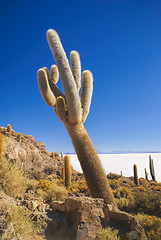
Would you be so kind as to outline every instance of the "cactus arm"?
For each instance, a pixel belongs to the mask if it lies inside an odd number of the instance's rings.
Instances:
[[[65,109],[65,101],[63,97],[59,96],[57,99],[56,104],[56,112],[58,117],[65,123],[67,121],[67,117]]]
[[[53,93],[56,98],[59,96],[61,96],[65,98],[64,94],[60,91],[56,85],[56,84],[58,81],[59,77],[59,73],[56,65],[52,65],[51,68],[51,75],[50,73],[48,69],[49,68],[44,67],[44,69],[46,72],[48,77],[48,81],[51,89]]]
[[[55,84],[58,82],[59,78],[59,73],[58,69],[56,65],[52,65],[51,68],[51,81]]]
[[[62,96],[65,100],[65,96],[64,95],[59,89],[56,85],[57,84],[55,84],[50,80],[49,79],[49,83],[51,90],[55,96],[56,98],[60,96]]]
[[[104,199],[105,203],[108,203],[116,205],[115,202],[113,195],[109,186],[108,180],[100,161],[96,151],[84,127],[82,122],[79,123],[75,125],[72,125],[67,122],[66,121],[65,125],[68,132],[71,138],[74,147],[81,165],[84,175],[92,197],[96,198],[100,198]]]
[[[71,70],[69,64],[66,54],[63,48],[58,35],[55,30],[49,29],[47,33],[47,38],[55,60],[58,68],[62,83],[66,98],[68,109],[68,113],[69,121],[72,123],[76,123],[81,121],[81,106],[79,97],[75,81]]]
[[[56,98],[51,90],[48,79],[48,75],[46,69],[44,68],[42,68],[38,70],[37,75],[38,82],[40,90],[41,93],[44,100],[47,104],[48,105],[52,107],[54,107],[56,103]]]
[[[82,81],[81,99],[81,103],[83,111],[82,114],[82,120],[84,123],[88,115],[90,109],[91,101],[93,90],[93,77],[91,72],[87,70],[83,72]]]
[[[79,93],[81,85],[81,65],[79,53],[76,51],[71,51],[70,56],[70,60],[71,68],[74,78],[77,88],[78,92]]]

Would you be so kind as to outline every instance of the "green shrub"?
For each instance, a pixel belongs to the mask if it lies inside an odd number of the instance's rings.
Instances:
[[[155,193],[151,191],[146,191],[148,192],[135,192],[134,197],[135,205],[134,210],[138,212],[141,212],[152,215],[161,216],[161,194],[159,193]]]
[[[137,213],[136,217],[139,222],[145,230],[148,238],[150,240],[160,240],[161,238],[161,219],[156,217],[157,216],[151,216],[143,214],[144,215],[138,214]]]
[[[109,227],[104,229],[103,229],[97,232],[95,238],[94,236],[93,240],[119,240],[120,238],[118,235],[119,231],[116,229],[114,229]]]

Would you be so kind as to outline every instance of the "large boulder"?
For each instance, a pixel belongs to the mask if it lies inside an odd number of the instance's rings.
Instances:
[[[131,215],[118,209],[114,205],[105,204],[102,199],[96,199],[88,197],[68,197],[64,202],[56,201],[52,202],[53,212],[48,216],[51,220],[46,230],[46,236],[48,240],[56,239],[59,240],[79,240],[92,239],[97,231],[105,227],[110,226],[119,229],[119,234],[122,240],[146,240],[147,238],[143,228],[139,224],[135,218]]]

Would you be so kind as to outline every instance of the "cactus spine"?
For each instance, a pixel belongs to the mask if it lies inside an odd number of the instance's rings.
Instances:
[[[137,168],[136,164],[133,165],[134,175],[134,182],[138,187],[139,183],[138,176]]]
[[[5,138],[3,134],[0,134],[0,158],[1,160],[4,156],[5,152]]]
[[[81,84],[81,67],[80,58],[78,52],[72,51],[70,56],[71,60],[71,69],[69,63],[62,45],[59,38],[58,34],[54,30],[50,29],[47,33],[47,38],[54,57],[57,65],[63,87],[65,93],[65,97],[61,91],[57,96],[55,93],[56,83],[57,82],[49,79],[53,79],[52,69],[51,74],[44,68],[39,69],[37,74],[38,78],[38,82],[40,89],[41,94],[48,105],[54,107],[56,115],[61,119],[65,126],[69,134],[76,152],[82,168],[88,186],[92,197],[104,199],[105,203],[113,204],[116,205],[112,192],[109,186],[108,180],[105,173],[98,156],[96,151],[84,127],[83,123],[86,119],[89,112],[91,102],[93,87],[93,77],[91,72],[87,70],[83,72],[82,85]],[[81,87],[81,98],[80,100],[79,93],[80,85]],[[53,88],[50,82],[54,85],[55,88]]]
[[[10,136],[11,134],[11,125],[9,123],[7,126],[7,130],[9,134]]]
[[[145,179],[148,180],[148,174],[146,168],[144,169],[145,171]]]
[[[149,164],[151,176],[153,181],[156,181],[155,176],[154,168],[153,159],[152,160],[151,155],[149,155]]]
[[[70,159],[69,155],[65,155],[64,160],[65,175],[65,185],[66,187],[70,187],[71,185],[71,170]]]

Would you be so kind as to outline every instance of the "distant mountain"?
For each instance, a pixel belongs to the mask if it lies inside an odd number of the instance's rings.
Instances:
[[[137,153],[135,154],[140,153],[140,154],[143,153],[150,153],[148,154],[153,153],[161,153],[161,152],[157,151],[129,151],[131,150],[125,151],[116,151],[104,152],[97,150],[97,154],[133,154]],[[68,155],[77,154],[75,152],[73,153],[64,153],[64,155]]]
[[[155,151],[133,151],[127,150],[129,151],[113,151],[101,153],[96,152],[99,154],[131,154],[134,153],[132,154],[137,153],[161,153],[161,152]]]

